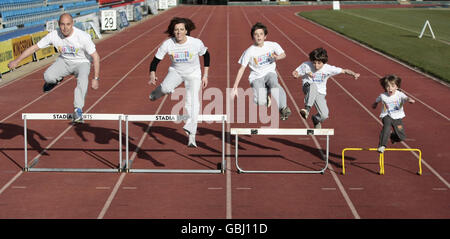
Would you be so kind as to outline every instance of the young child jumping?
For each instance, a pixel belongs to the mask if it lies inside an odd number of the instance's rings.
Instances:
[[[356,79],[361,75],[348,69],[345,69],[327,64],[328,60],[327,51],[322,48],[318,48],[309,53],[309,61],[304,62],[291,73],[296,78],[302,77],[302,89],[305,95],[304,101],[305,103],[305,108],[300,110],[300,113],[305,120],[308,116],[313,105],[315,106],[318,112],[316,115],[312,116],[312,120],[315,128],[321,128],[321,124],[329,117],[329,110],[326,101],[326,85],[329,77],[342,73],[351,75]]]
[[[246,49],[239,60],[240,68],[238,71],[233,88],[231,97],[237,96],[237,88],[247,66],[249,64],[250,70],[249,81],[254,93],[254,102],[259,105],[263,105],[270,106],[270,98],[268,95],[268,90],[275,97],[277,102],[281,120],[287,120],[291,112],[290,108],[287,105],[286,93],[285,92],[278,82],[278,76],[276,72],[276,61],[283,59],[287,56],[284,51],[278,43],[269,41],[265,41],[268,33],[266,26],[258,22],[251,29],[251,35],[254,42],[248,49]]]
[[[403,141],[406,137],[403,125],[402,120],[405,116],[404,112],[403,107],[404,102],[415,103],[415,100],[407,96],[399,90],[401,85],[401,78],[395,75],[388,75],[380,79],[380,83],[385,91],[377,97],[375,103],[373,103],[372,108],[375,110],[379,102],[382,102],[384,107],[383,107],[381,112],[380,117],[383,123],[383,127],[381,131],[379,139],[379,143],[377,151],[380,153],[383,153],[386,147],[389,137],[392,143],[399,142]],[[391,127],[393,131],[391,134]]]

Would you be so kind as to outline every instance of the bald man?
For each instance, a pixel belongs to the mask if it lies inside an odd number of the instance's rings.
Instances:
[[[59,29],[49,33],[37,43],[27,49],[15,60],[9,62],[8,67],[13,70],[21,61],[31,55],[38,50],[52,45],[57,48],[60,54],[56,61],[45,71],[44,76],[45,82],[43,88],[44,93],[48,92],[52,89],[65,77],[69,75],[75,75],[77,78],[77,85],[74,91],[74,110],[73,123],[83,123],[82,111],[85,101],[85,97],[88,89],[90,68],[92,61],[94,66],[94,78],[91,83],[92,89],[98,89],[99,83],[100,58],[96,50],[96,48],[89,34],[77,28],[73,28],[73,18],[69,13],[63,13],[59,19]]]

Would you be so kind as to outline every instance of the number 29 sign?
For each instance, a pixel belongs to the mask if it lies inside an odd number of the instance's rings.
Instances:
[[[104,30],[116,30],[117,28],[117,11],[115,10],[102,10],[101,13],[101,29]]]

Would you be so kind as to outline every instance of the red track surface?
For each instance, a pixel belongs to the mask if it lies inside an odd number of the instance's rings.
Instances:
[[[324,124],[324,128],[335,128],[335,135],[331,137],[329,169],[323,175],[237,174],[234,164],[234,140],[227,137],[226,152],[228,161],[226,175],[118,173],[71,173],[23,172],[23,123],[21,113],[71,112],[75,80],[67,78],[53,91],[44,95],[41,91],[43,69],[0,88],[0,143],[0,218],[449,218],[450,154],[446,144],[449,140],[449,88],[427,77],[321,27],[295,16],[294,13],[313,7],[241,7],[211,6],[192,7],[184,6],[172,9],[97,44],[97,49],[101,57],[101,85],[99,91],[89,90],[84,111],[92,113],[169,114],[178,101],[168,96],[156,102],[149,102],[148,95],[153,88],[147,85],[149,63],[159,45],[167,36],[163,33],[172,16],[190,17],[198,27],[191,35],[201,38],[211,53],[212,61],[209,86],[223,90],[232,85],[239,66],[237,61],[241,54],[251,43],[250,26],[257,21],[265,23],[269,30],[268,40],[279,42],[287,54],[287,58],[277,64],[280,75],[279,80],[288,93],[288,104],[294,112],[287,121],[280,121],[280,128],[311,128],[312,122],[302,120],[298,111],[303,105],[300,82],[291,78],[291,72],[307,58],[306,54],[316,47],[323,46],[328,50],[330,64],[348,68],[362,74],[356,82],[343,74],[329,80],[327,98],[331,116]],[[28,124],[29,132],[28,158],[32,159],[42,153],[36,167],[97,168],[111,168],[117,166],[117,122],[91,121],[75,128],[63,121],[33,121]],[[186,148],[187,139],[179,124],[160,122],[151,123],[130,123],[131,150],[130,155],[134,168],[167,168],[214,169],[220,160],[221,124],[200,124],[197,139],[199,149]],[[403,89],[418,100],[416,104],[406,106],[405,126],[408,139],[395,147],[421,148],[423,155],[423,176],[417,176],[417,158],[409,152],[387,152],[385,156],[385,176],[378,175],[378,158],[375,152],[349,152],[346,164],[346,175],[342,175],[341,150],[347,147],[376,147],[380,129],[379,110],[371,110],[370,105],[381,91],[377,80],[387,73],[395,73],[404,79]],[[312,137],[255,136],[240,138],[240,164],[245,169],[319,170],[323,165],[318,148],[325,148],[325,141],[320,138],[315,142]],[[169,64],[166,58],[158,68],[157,76],[162,80]],[[259,127],[264,125],[229,123],[226,130],[235,127]],[[247,89],[248,69],[240,86]],[[203,107],[212,101],[205,99]],[[133,153],[137,146],[141,149]],[[149,133],[145,133],[150,124]]]

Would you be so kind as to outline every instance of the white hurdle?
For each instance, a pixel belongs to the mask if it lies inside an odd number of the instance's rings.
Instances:
[[[27,146],[28,146],[27,137],[27,120],[62,120],[71,121],[73,117],[73,113],[23,113],[22,118],[24,122],[24,144],[25,160],[24,171],[56,172],[120,172],[122,167],[122,125],[121,123],[124,116],[123,114],[83,114],[83,120],[117,120],[119,123],[119,167],[115,169],[75,168],[37,168],[33,167],[38,163],[39,156],[34,159],[29,167],[28,163]]]
[[[309,129],[287,128],[282,129],[276,128],[260,128],[256,129],[250,128],[231,128],[231,135],[235,135],[235,156],[236,166],[239,173],[290,173],[294,174],[309,173],[319,173],[324,174],[324,171],[328,168],[329,152],[329,136],[334,134],[334,129]],[[293,170],[289,171],[277,170],[279,171],[269,170],[245,170],[240,167],[238,163],[238,135],[321,135],[326,136],[327,145],[326,146],[326,162],[325,167],[320,170],[316,171],[297,171]]]
[[[202,169],[135,169],[131,168],[131,164],[129,161],[129,145],[128,141],[129,137],[128,126],[128,122],[133,121],[172,121],[172,122],[179,121],[187,119],[187,116],[179,115],[125,115],[126,135],[126,163],[125,167],[127,172],[137,172],[160,173],[224,173],[225,167],[225,122],[228,116],[224,115],[198,115],[198,122],[207,121],[211,121],[222,122],[222,158],[221,165],[218,165],[218,169],[200,170]]]

